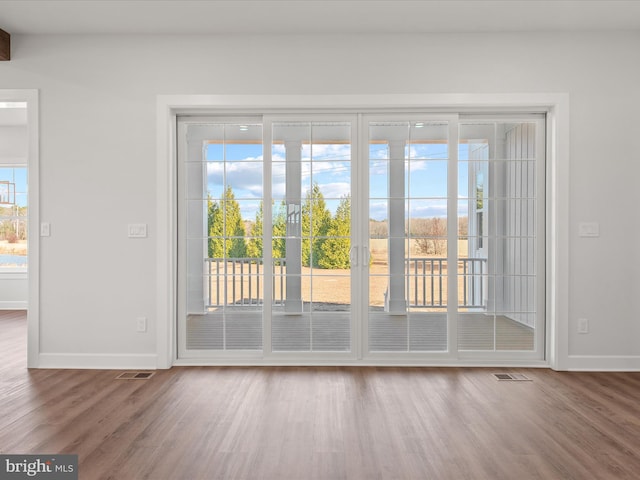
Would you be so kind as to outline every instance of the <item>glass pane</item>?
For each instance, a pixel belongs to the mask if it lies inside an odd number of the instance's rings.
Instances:
[[[312,166],[312,175],[314,188],[317,185],[324,198],[330,198],[339,199],[350,195],[351,191],[351,166],[350,162],[314,162]]]
[[[373,274],[383,273],[373,270],[379,266],[385,266],[384,274],[388,272],[388,238],[384,236],[379,237],[374,237],[370,238],[369,242],[370,266],[372,275]]]
[[[446,314],[434,314],[432,313],[428,315],[412,314],[409,317],[409,333],[410,343],[409,347],[410,351],[443,351],[447,350],[447,319]]]
[[[347,312],[351,310],[351,278],[348,276],[349,270],[315,270],[312,279],[312,307],[313,311],[333,312]],[[333,275],[337,273],[342,273],[346,275]]]
[[[460,124],[459,129],[459,160],[486,160],[495,158],[495,150],[496,124],[492,122],[490,123],[476,123]]]
[[[489,278],[486,274],[487,270],[486,259],[460,259],[458,263],[458,303],[460,310],[471,309],[479,309],[482,311],[486,311],[488,307],[487,297],[489,294]]]
[[[351,132],[351,127],[349,123],[332,123],[326,124],[318,123],[314,123],[312,127],[312,139],[311,154],[313,161],[333,161],[337,162],[350,161],[351,157],[351,144],[350,140]]]
[[[206,137],[204,148],[205,155],[204,156],[206,161],[224,161],[225,156],[224,147],[224,125],[190,125],[188,128],[190,134],[194,136],[194,138]],[[201,158],[188,158],[187,161],[201,161]]]
[[[27,234],[28,212],[27,202],[28,198],[27,191],[27,167],[0,167],[0,269],[5,268],[13,269],[18,268],[22,269],[27,267]]]
[[[461,161],[458,165],[458,194],[459,198],[472,198],[478,200],[478,208],[482,208],[482,199],[489,196],[489,189],[488,185],[489,179],[489,172],[490,162],[493,166],[494,162],[474,161],[473,162]],[[490,193],[495,196],[494,191]]]
[[[369,349],[373,352],[393,351],[398,352],[408,351],[409,347],[408,336],[408,316],[393,316],[371,312],[369,316]]]
[[[384,311],[385,305],[385,301],[388,289],[388,267],[384,265],[378,265],[371,269],[377,273],[375,274],[371,274],[369,281],[369,311]],[[378,275],[380,274],[386,274],[384,275]]]
[[[219,124],[215,125],[188,125],[188,157],[185,163],[183,184],[186,188],[186,239],[187,243],[185,265],[186,340],[179,348],[211,350],[258,350],[262,348],[262,309],[264,293],[262,229],[262,208],[263,182],[261,125]]]
[[[497,130],[501,139],[505,146],[504,151],[502,155],[498,154],[496,158],[510,160],[535,159],[536,153],[536,125],[533,123],[498,123]]]
[[[469,235],[469,220],[468,213],[469,209],[467,200],[462,199],[458,201],[457,211],[458,219],[458,236],[460,241],[466,241]]]
[[[248,160],[262,160],[263,156],[262,135],[262,125],[226,125],[225,161]]]
[[[261,198],[263,194],[263,189],[262,185],[263,179],[263,166],[261,162],[225,162],[224,176],[225,185],[233,191],[234,198],[238,199],[247,198]]]
[[[448,124],[440,122],[438,123],[433,123],[417,121],[411,123],[408,157],[412,159],[448,159]]]
[[[536,225],[535,188],[535,123],[488,122],[484,124],[467,124],[460,127],[460,135],[459,192],[459,212],[459,310],[466,313],[460,316],[459,329],[459,348],[469,350],[530,350],[534,348],[533,334],[535,302],[534,297],[536,255],[535,250]],[[467,222],[464,234],[462,221]]]
[[[441,309],[447,306],[447,263],[446,258],[411,258],[407,260],[406,269],[407,296],[409,307],[414,310],[428,311],[432,309]]]
[[[369,125],[369,135],[370,153],[372,146],[387,145],[388,155],[386,158],[404,158],[406,142],[409,137],[409,133],[411,126],[411,122],[405,121],[391,121],[389,122],[371,122]],[[396,144],[395,150],[389,147],[397,140],[401,143]],[[376,147],[375,151],[379,154],[383,151]],[[370,158],[385,158],[376,156]]]
[[[342,317],[337,312],[349,312],[351,303],[351,277],[349,256],[351,229],[351,164],[350,123],[291,122],[274,125],[273,172],[273,193],[275,198],[273,210],[274,258],[282,258],[274,263],[273,350],[309,351],[344,351],[350,349],[350,316]]]
[[[385,142],[372,142],[369,146],[369,157],[371,161],[379,160],[384,159],[389,159],[389,153],[388,144]]]
[[[495,316],[482,313],[460,313],[458,316],[458,349],[462,351],[494,351],[496,348],[495,336],[496,332],[496,327]]]
[[[276,160],[276,155],[282,162],[286,158],[285,149],[285,144],[289,144],[289,148],[298,148],[297,152],[301,152],[302,145],[307,145],[306,152],[301,158],[310,158],[310,151],[308,146],[311,142],[311,123],[307,122],[290,122],[282,123],[278,122],[273,124],[272,132],[273,138],[273,160]],[[296,143],[300,144],[296,147]]]
[[[369,162],[369,194],[370,198],[387,198],[389,193],[388,190],[389,160],[373,160]]]
[[[446,161],[419,161],[417,160],[408,162],[408,195],[413,198],[420,197],[432,197],[447,198],[447,172],[448,166]]]
[[[505,162],[494,162],[496,178],[501,178],[501,188],[496,188],[495,192],[492,192],[494,197],[498,197],[502,198],[507,197],[530,198],[535,198],[536,194],[535,161],[530,161],[513,160]]]
[[[206,194],[213,199],[218,199],[222,198],[224,190],[224,164],[220,162],[206,162]],[[196,195],[201,194],[202,186],[200,174],[196,167],[202,168],[201,164],[196,164],[194,163],[192,168],[188,170],[187,175],[191,175],[188,185],[189,191],[189,195]]]

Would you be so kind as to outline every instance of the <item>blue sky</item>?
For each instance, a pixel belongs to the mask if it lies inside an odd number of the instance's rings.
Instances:
[[[15,200],[17,205],[22,206],[27,206],[27,167],[21,167],[17,168],[9,167],[0,167],[0,181],[8,181],[15,184]],[[1,195],[5,195],[5,192],[0,190]],[[0,206],[5,207],[8,205],[0,205]],[[1,184],[0,189],[2,189]]]
[[[209,144],[206,149],[207,189],[212,198],[221,198],[225,185],[232,187],[244,218],[254,220],[263,192],[262,144]],[[406,203],[407,213],[413,218],[446,217],[447,179],[447,144],[432,143],[407,146],[405,155],[405,191],[412,198]],[[315,182],[319,185],[329,209],[334,213],[341,199],[351,193],[351,147],[347,144],[304,144],[302,150],[302,198]],[[388,174],[389,168],[388,149],[386,144],[371,144],[369,152],[369,217],[381,221],[387,219]],[[286,167],[284,146],[276,144],[272,148],[272,192],[276,205],[285,198]],[[458,153],[460,162],[458,183],[460,196],[466,196],[468,185],[466,162],[468,158],[468,145],[461,144]],[[465,214],[464,201],[461,214]]]

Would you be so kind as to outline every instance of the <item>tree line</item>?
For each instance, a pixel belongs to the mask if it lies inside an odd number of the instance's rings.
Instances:
[[[350,269],[350,243],[351,213],[350,196],[342,197],[334,216],[330,211],[318,184],[314,184],[307,192],[301,208],[302,245],[301,250],[302,266],[330,269]],[[240,207],[231,187],[227,187],[221,199],[208,198],[208,257],[213,258],[242,258],[259,259],[263,257],[263,203],[261,202],[253,222],[247,222],[242,217]],[[413,235],[419,252],[430,255],[446,255],[447,248],[446,237],[446,219],[435,217],[407,220],[406,233]],[[286,258],[287,215],[285,202],[281,201],[274,209],[272,229],[272,257],[276,263]],[[372,238],[386,238],[388,234],[388,222],[370,219],[370,233]],[[460,238],[467,238],[468,217],[460,217],[458,223]]]
[[[302,240],[301,253],[303,266],[330,269],[345,269],[350,268],[349,252],[350,248],[351,209],[349,196],[345,196],[341,199],[335,214],[331,214],[318,184],[314,184],[307,193],[301,207],[301,220]],[[261,202],[254,221],[249,227],[249,232],[246,231],[245,222],[242,218],[239,204],[235,198],[232,188],[228,186],[220,200],[208,199],[208,254],[210,258],[247,258],[258,259],[263,257],[263,203]],[[272,256],[276,262],[286,258],[286,233],[287,219],[286,205],[283,200],[274,210],[272,230]]]

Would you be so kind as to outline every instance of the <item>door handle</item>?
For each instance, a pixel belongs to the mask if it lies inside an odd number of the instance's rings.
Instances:
[[[371,258],[370,252],[368,248],[369,247],[364,246],[363,249],[363,264],[364,266],[368,266],[370,262]]]
[[[358,251],[357,247],[351,247],[349,254],[350,262],[352,267],[357,266],[358,264]]]

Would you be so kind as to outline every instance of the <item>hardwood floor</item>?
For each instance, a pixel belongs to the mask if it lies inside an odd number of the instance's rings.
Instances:
[[[499,369],[465,368],[240,368],[188,367],[159,371],[150,380],[115,380],[120,372],[87,370],[26,370],[26,322],[23,313],[4,312],[0,314],[0,453],[78,453],[80,479],[189,479],[588,479],[637,479],[640,468],[640,373],[563,373],[542,369],[509,369],[529,376],[531,382],[499,382],[491,375]]]

